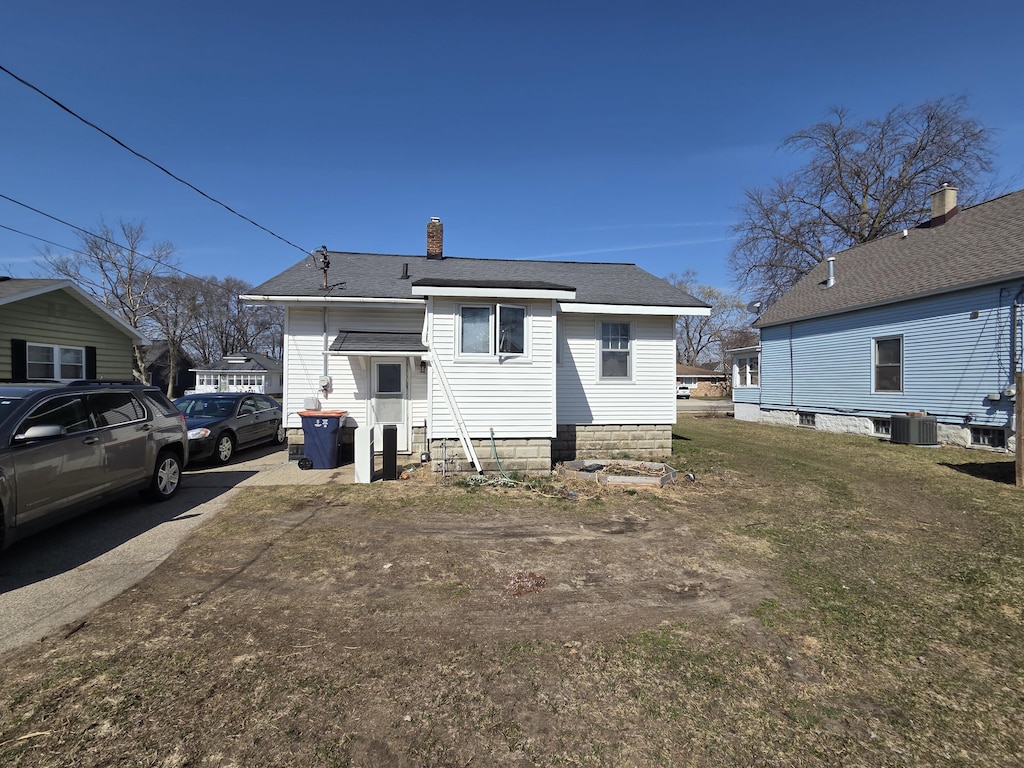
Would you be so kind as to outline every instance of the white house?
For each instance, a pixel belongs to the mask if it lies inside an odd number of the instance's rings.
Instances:
[[[932,195],[930,221],[837,254],[815,268],[762,315],[755,324],[761,335],[760,346],[734,351],[733,393],[735,418],[878,436],[900,442],[941,443],[1013,449],[1014,439],[1015,375],[1022,371],[1024,327],[1024,190],[960,210],[955,188],[945,186]]]
[[[241,352],[227,355],[208,367],[195,368],[189,369],[196,374],[195,392],[252,392],[278,396],[282,393],[283,382],[282,363],[257,352]]]
[[[681,314],[709,314],[707,305],[632,264],[451,258],[443,255],[441,222],[433,218],[427,226],[427,256],[321,252],[318,264],[306,259],[252,290],[243,301],[284,305],[286,312],[284,348],[284,402],[290,441],[302,441],[300,412],[315,398],[321,409],[344,410],[357,426],[397,425],[399,454],[457,457],[455,470],[495,470],[499,460],[504,470],[547,471],[555,461],[623,452],[640,457],[664,457],[670,453],[672,426],[676,420],[674,321]]]

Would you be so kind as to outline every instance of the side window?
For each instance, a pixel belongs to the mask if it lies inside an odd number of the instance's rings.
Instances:
[[[874,392],[902,392],[903,388],[902,375],[902,337],[874,339]]]
[[[146,419],[146,411],[143,405],[129,392],[104,392],[89,395],[88,398],[90,407],[95,417],[97,426],[111,426],[139,421]]]
[[[31,427],[41,425],[59,425],[68,435],[94,428],[87,409],[80,396],[70,395],[50,399],[40,404],[28,415],[17,429],[15,434],[21,434]]]
[[[601,322],[600,327],[600,379],[628,379],[632,376],[631,355],[631,324],[627,322]]]
[[[465,306],[461,308],[460,345],[460,353],[465,354],[487,354],[491,352],[490,339],[491,307]]]
[[[239,409],[239,415],[250,415],[256,412],[257,409],[255,400],[251,397],[245,397],[241,403]]]
[[[277,405],[275,400],[265,396],[257,396],[256,399],[261,409],[267,410],[271,410],[276,409]]]

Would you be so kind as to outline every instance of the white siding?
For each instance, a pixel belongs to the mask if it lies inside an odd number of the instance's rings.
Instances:
[[[488,438],[492,427],[497,438],[555,437],[555,412],[553,384],[555,324],[552,301],[527,302],[527,353],[524,357],[493,356],[472,361],[456,355],[456,308],[460,302],[449,299],[435,299],[431,333],[431,349],[437,364],[443,366],[462,417],[473,438]],[[435,377],[431,399],[432,417],[432,438],[455,437],[456,431],[444,392]],[[474,300],[470,304],[495,304],[487,299]]]
[[[562,328],[562,355],[557,370],[558,403],[557,420],[559,424],[599,425],[604,424],[674,424],[676,419],[675,378],[676,353],[673,317],[655,316],[619,316],[609,317],[568,314],[558,318]],[[600,324],[602,320],[615,322],[630,321],[633,327],[632,360],[632,378],[627,381],[599,380]]]
[[[326,333],[324,308],[288,307],[286,317],[284,352],[286,376],[283,407],[288,415],[287,426],[294,428],[302,427],[297,411],[303,410],[305,397],[317,396],[323,409],[348,411],[356,420],[362,422],[366,419],[370,389],[367,364],[364,358],[327,354],[327,373],[332,379],[332,391],[326,396],[319,392],[318,380],[324,373],[325,351],[341,330],[380,331],[420,333],[423,321],[423,309],[419,307],[404,309],[387,308],[329,307],[326,317]],[[409,390],[412,400],[411,415],[412,423],[422,425],[426,416],[426,377],[413,362],[409,367]]]

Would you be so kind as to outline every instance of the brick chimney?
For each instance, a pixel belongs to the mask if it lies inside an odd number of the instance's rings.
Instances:
[[[441,221],[438,217],[431,217],[427,225],[427,252],[426,254],[428,258],[438,260],[443,259],[443,225]]]
[[[929,222],[929,227],[937,227],[951,219],[958,212],[957,199],[958,189],[944,182],[941,187],[931,194],[931,218]]]

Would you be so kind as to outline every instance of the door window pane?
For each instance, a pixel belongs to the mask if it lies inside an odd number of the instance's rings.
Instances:
[[[377,367],[377,394],[400,394],[402,391],[402,364],[379,364]]]
[[[144,407],[129,392],[106,392],[89,396],[89,402],[97,421],[98,426],[110,426],[127,423],[144,419],[146,415]]]
[[[16,434],[22,434],[30,427],[40,425],[57,425],[63,428],[66,433],[73,433],[91,429],[92,425],[86,407],[79,396],[65,396],[48,400],[37,407],[23,422],[16,430]]]

